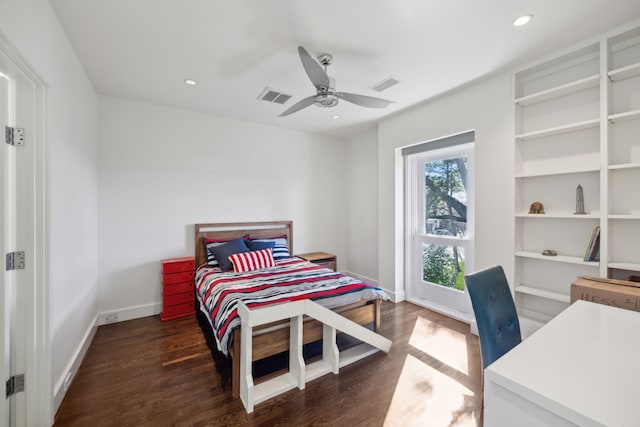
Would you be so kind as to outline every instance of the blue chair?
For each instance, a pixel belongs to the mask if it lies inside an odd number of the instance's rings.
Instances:
[[[499,358],[521,342],[521,330],[515,306],[504,271],[501,266],[496,266],[470,274],[465,276],[465,282],[469,293],[477,324],[480,342],[483,369]]]

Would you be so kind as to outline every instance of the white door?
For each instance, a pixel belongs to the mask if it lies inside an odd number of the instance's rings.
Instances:
[[[17,171],[23,164],[19,146],[13,146],[2,141],[2,192],[3,196],[2,217],[2,246],[5,263],[1,273],[2,299],[2,333],[3,353],[2,358],[3,382],[26,372],[26,338],[24,329],[26,312],[30,311],[25,306],[25,289],[28,285],[25,280],[24,271],[20,268],[10,270],[9,265],[12,261],[19,266],[19,257],[10,261],[5,254],[22,251],[21,244],[24,236],[20,229],[24,226],[25,207],[23,197],[17,197],[19,191],[24,189],[25,182]],[[16,95],[24,90],[25,81],[11,77],[8,70],[0,68],[0,124],[5,140],[7,127],[16,127],[16,115],[24,113],[24,103],[17,102]],[[25,392],[18,392],[6,397],[0,395],[3,425],[15,426],[24,424],[26,412]],[[14,141],[19,139],[19,133],[14,131]],[[17,380],[13,385],[20,384],[22,380]]]
[[[455,318],[466,321],[471,320],[473,315],[464,282],[465,270],[473,271],[473,179],[473,144],[465,144],[411,155],[407,160],[407,209],[408,213],[407,258],[408,300]]]
[[[10,281],[11,277],[6,271],[6,267],[4,263],[0,275],[0,319],[2,327],[0,327],[0,342],[2,350],[0,354],[0,367],[2,374],[0,377],[4,382],[8,377],[11,370],[10,363],[10,320],[10,302],[11,298],[9,290],[12,288]],[[9,243],[9,236],[6,236],[7,232],[7,223],[6,206],[8,203],[8,192],[6,187],[7,179],[7,163],[9,163],[9,148],[3,143],[0,149],[0,190],[2,194],[3,205],[0,211],[0,218],[2,225],[0,229],[0,245],[4,254]],[[0,67],[0,126],[3,132],[9,121],[9,82],[8,78]],[[0,425],[9,425],[9,406],[7,401],[0,395]]]
[[[44,145],[44,86],[0,35],[0,130],[2,137],[0,152],[0,190],[3,202],[0,211],[0,246],[3,260],[0,275],[0,377],[3,384],[13,376],[24,375],[24,391],[18,391],[8,397],[0,396],[0,424],[4,426],[49,425],[53,423],[51,384],[48,291],[48,202],[46,156]],[[24,144],[9,145],[5,142],[6,126],[24,129]],[[11,252],[24,252],[24,267],[8,269],[9,260],[5,255]],[[14,139],[21,140],[20,134],[14,134]]]

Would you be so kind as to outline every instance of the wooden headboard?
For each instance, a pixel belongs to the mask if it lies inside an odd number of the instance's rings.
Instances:
[[[293,242],[292,225],[292,221],[273,221],[269,222],[255,222],[233,223],[217,223],[195,224],[195,246],[196,268],[206,262],[207,258],[202,240],[203,237],[213,238],[223,240],[230,240],[241,237],[248,234],[252,238],[268,238],[282,235],[286,235],[290,254],[294,255],[292,243]]]

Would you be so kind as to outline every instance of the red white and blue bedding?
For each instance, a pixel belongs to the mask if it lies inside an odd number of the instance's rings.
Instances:
[[[315,264],[295,257],[276,260],[274,267],[238,273],[232,271],[222,272],[218,267],[201,266],[196,273],[196,289],[201,308],[212,326],[218,349],[226,355],[230,346],[233,330],[240,326],[240,319],[237,311],[238,301],[242,301],[249,309],[303,299],[310,299],[328,308],[349,304],[362,300],[378,298],[388,300],[389,296],[381,289]]]

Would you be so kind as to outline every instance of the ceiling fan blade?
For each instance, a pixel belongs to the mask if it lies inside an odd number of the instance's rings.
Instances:
[[[311,105],[314,103],[314,97],[316,96],[310,96],[306,98],[305,98],[298,102],[282,113],[277,117],[282,117],[287,116]]]
[[[385,108],[394,103],[395,102],[379,98],[368,96],[356,94],[340,92],[336,92],[335,96],[346,101],[365,107],[372,108]]]
[[[319,63],[300,45],[298,48],[300,58],[303,66],[307,74],[314,86],[318,89],[321,87],[330,88],[330,81],[328,76]]]

